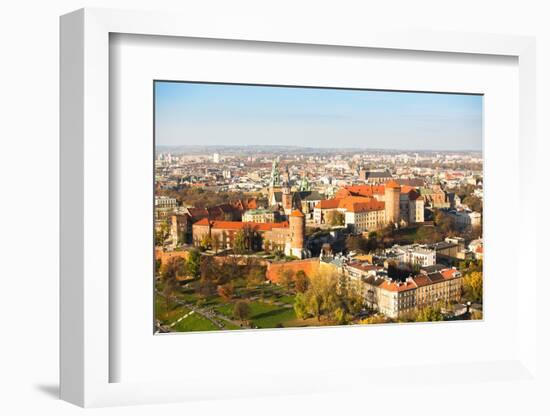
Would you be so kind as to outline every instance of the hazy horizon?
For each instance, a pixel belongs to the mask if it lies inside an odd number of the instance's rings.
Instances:
[[[482,96],[478,95],[334,89],[322,88],[261,86],[155,81],[155,133],[156,145],[169,147],[188,146],[220,147],[263,146],[298,147],[324,149],[361,149],[405,151],[463,151],[482,152]]]
[[[316,150],[316,147],[301,145],[266,145],[244,144],[240,145],[226,144],[190,144],[172,145],[156,144],[156,148],[236,148],[246,147],[265,148],[303,149]],[[333,150],[341,150],[350,151],[354,150],[361,151],[388,152],[403,152],[407,153],[416,152],[427,153],[432,152],[451,153],[455,152],[460,153],[481,153],[483,150],[467,149],[463,149],[459,150],[455,149],[449,149],[445,150],[437,149],[424,149],[420,150],[416,149],[401,149],[383,148],[361,147],[324,147],[319,149],[324,151]]]

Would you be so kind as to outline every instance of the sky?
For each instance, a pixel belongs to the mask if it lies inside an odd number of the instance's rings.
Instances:
[[[227,84],[211,84],[155,81],[155,145],[177,146],[188,145],[277,145],[328,148],[357,148],[415,150],[482,150],[482,96],[474,95],[397,92],[382,91],[258,86]]]

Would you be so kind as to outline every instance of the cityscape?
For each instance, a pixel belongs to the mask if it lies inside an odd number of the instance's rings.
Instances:
[[[155,333],[207,331],[478,320],[483,319],[483,176],[481,95],[438,94],[171,82],[155,82],[155,196],[154,205],[155,275]]]

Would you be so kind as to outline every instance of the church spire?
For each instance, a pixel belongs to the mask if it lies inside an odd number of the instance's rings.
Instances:
[[[281,181],[280,182],[279,162],[279,156],[277,156],[277,158],[273,160],[270,181],[270,187],[279,186]]]
[[[304,192],[312,190],[311,189],[310,184],[307,178],[307,175],[303,173],[302,178],[300,184],[300,192]]]

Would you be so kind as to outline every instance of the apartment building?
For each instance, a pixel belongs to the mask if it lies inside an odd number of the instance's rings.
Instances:
[[[462,284],[462,274],[453,267],[432,273],[422,272],[414,277],[410,277],[403,281],[394,281],[388,278],[372,274],[362,279],[365,301],[368,307],[394,319],[417,311],[428,306],[434,306],[460,300]]]

